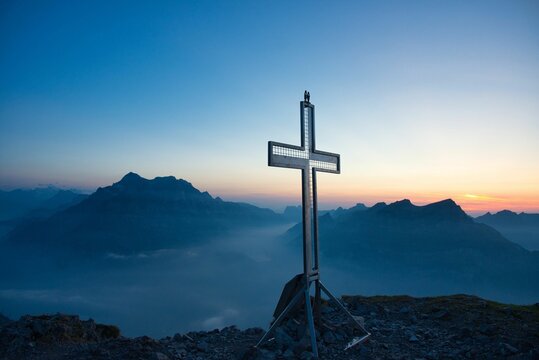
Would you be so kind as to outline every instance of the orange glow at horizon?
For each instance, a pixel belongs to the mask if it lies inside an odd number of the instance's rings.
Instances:
[[[359,166],[353,166],[360,161],[348,161],[352,164],[340,175],[320,173],[317,180],[319,204],[323,210],[340,206],[347,208],[359,203],[371,206],[378,202],[390,203],[407,198],[413,203],[420,206],[446,199],[452,199],[466,212],[473,215],[508,210],[516,212],[539,213],[539,173],[535,171],[517,173],[511,172],[511,176],[500,176],[501,173],[493,174],[485,173],[463,176],[450,171],[440,171],[434,175],[424,171],[394,173],[385,168],[380,169],[381,174],[373,174]],[[244,180],[250,179],[239,186],[237,177],[230,175],[225,183],[221,176],[219,185],[206,180],[201,187],[208,189],[211,194],[220,195],[226,199],[250,202],[263,206],[269,206],[278,210],[287,205],[297,205],[301,203],[301,186],[298,173],[287,169],[279,169],[267,168],[264,163],[255,175],[245,174]]]
[[[521,196],[509,196],[505,197],[482,195],[467,194],[459,196],[455,196],[454,200],[467,212],[495,212],[503,210],[509,210],[517,212],[530,212],[539,213],[539,198],[536,196],[519,197]]]
[[[319,195],[319,201],[323,209],[339,206],[350,207],[358,203],[363,203],[368,206],[381,202],[390,203],[404,199],[408,199],[416,205],[420,206],[448,199],[455,201],[466,213],[478,215],[488,212],[494,213],[503,210],[510,210],[516,212],[539,213],[539,194],[510,194],[502,196],[497,194],[483,194],[450,192],[428,192],[422,193],[401,191],[397,192],[393,191],[358,192],[348,188],[341,188],[339,192],[334,188],[320,186]],[[251,192],[247,195],[240,192],[227,192],[226,196],[245,198],[245,199],[254,198],[261,200],[271,200],[288,205],[298,205],[301,201],[300,188],[282,187],[277,193],[271,194],[260,192]]]
[[[471,194],[419,195],[404,195],[400,196],[394,195],[388,196],[380,195],[347,196],[345,197],[340,196],[335,198],[330,197],[322,200],[321,202],[331,202],[346,203],[351,206],[358,202],[362,202],[369,206],[381,201],[389,203],[404,199],[408,199],[416,205],[425,205],[447,199],[451,199],[457,203],[466,213],[477,214],[489,212],[493,213],[503,210],[510,210],[516,212],[539,213],[539,198],[535,197],[529,198],[509,197],[505,198],[485,196],[485,195],[470,196]],[[358,199],[351,201],[349,199]]]

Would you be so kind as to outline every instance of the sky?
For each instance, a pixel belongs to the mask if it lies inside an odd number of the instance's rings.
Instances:
[[[215,196],[277,208],[300,202],[300,171],[267,167],[267,140],[299,144],[299,102],[307,88],[316,107],[317,148],[341,154],[342,174],[321,174],[318,179],[320,207],[349,206],[361,201],[369,205],[406,198],[419,205],[451,197],[471,214],[506,209],[539,212],[539,1],[365,1],[191,1],[112,1],[1,1],[0,6],[0,189],[47,185],[90,190],[116,182],[129,170],[148,178],[171,175],[185,179]]]

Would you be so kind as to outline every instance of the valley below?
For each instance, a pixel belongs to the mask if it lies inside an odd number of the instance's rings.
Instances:
[[[0,240],[0,313],[11,319],[48,314],[76,314],[82,318],[119,326],[123,337],[106,344],[139,344],[141,336],[163,339],[176,333],[193,332],[195,337],[214,336],[217,342],[238,338],[238,345],[260,336],[260,330],[205,332],[235,326],[239,329],[267,328],[284,285],[290,279],[302,271],[301,229],[297,224],[297,208],[282,214],[248,204],[229,202],[196,189],[189,182],[169,177],[148,180],[130,172],[118,182],[85,196],[65,193],[44,210],[28,210]],[[463,309],[475,301],[506,303],[503,307],[534,312],[539,298],[539,255],[509,240],[489,225],[478,223],[450,199],[419,207],[406,200],[369,207],[359,204],[351,208],[323,211],[320,217],[321,279],[333,294],[352,295],[363,302],[369,311],[350,303],[376,336],[397,336],[394,341],[402,342],[395,355],[389,339],[371,341],[373,356],[383,350],[393,357],[406,346],[415,346],[413,356],[425,357],[416,348],[431,338],[447,343],[444,355],[465,348],[458,356],[481,357],[469,350],[480,345],[460,339],[456,329],[414,333],[419,340],[416,345],[407,334],[424,313],[431,320],[428,310],[417,309],[399,324],[393,310],[386,314],[383,304],[369,305],[390,296],[407,294],[411,308],[425,303],[424,296],[451,300],[437,307],[452,306],[457,312],[459,300]],[[474,330],[472,338],[477,335],[488,343],[488,350],[524,355],[535,338],[519,331],[523,338],[488,340]],[[179,345],[170,340],[147,340],[151,349]],[[469,316],[477,320],[480,308],[469,307]],[[537,317],[525,317],[530,328],[536,326]],[[506,322],[517,321],[506,314],[497,313]],[[283,357],[286,349],[275,350],[267,350]],[[401,297],[387,300],[396,308]],[[188,343],[182,343],[188,354],[194,354]],[[98,348],[90,343],[85,350]],[[175,354],[156,350],[170,357]],[[450,326],[460,327],[453,319]],[[472,348],[462,347],[463,341]],[[237,345],[225,344],[227,349]]]

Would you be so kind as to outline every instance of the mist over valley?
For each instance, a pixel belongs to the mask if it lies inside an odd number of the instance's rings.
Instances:
[[[186,181],[165,177],[148,180],[131,173],[113,185],[101,188],[89,196],[65,196],[52,213],[16,221],[6,218],[14,225],[1,239],[0,312],[14,318],[27,313],[73,313],[120,325],[126,335],[149,335],[158,337],[180,331],[220,328],[233,324],[243,327],[268,325],[284,282],[302,271],[300,227],[296,225],[298,208],[290,207],[282,214],[243,203],[227,202],[200,191]],[[406,294],[418,296],[466,293],[513,303],[534,303],[539,297],[539,285],[533,280],[539,272],[538,254],[508,240],[496,230],[469,217],[453,201],[447,201],[420,207],[405,201],[368,207],[359,204],[351,208],[322,211],[320,217],[321,277],[335,294]],[[37,213],[31,209],[26,209],[19,214]]]

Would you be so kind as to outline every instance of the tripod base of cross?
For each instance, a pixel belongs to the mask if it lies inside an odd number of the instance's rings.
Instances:
[[[318,350],[315,327],[315,319],[318,326],[322,326],[321,309],[321,292],[325,293],[361,332],[362,336],[353,338],[347,345],[344,350],[351,348],[366,341],[371,335],[358,320],[348,310],[322,283],[319,279],[318,275],[307,277],[302,274],[296,276],[286,284],[275,312],[276,317],[268,330],[255,346],[256,349],[269,339],[274,330],[279,326],[288,315],[298,310],[301,304],[300,301],[304,299],[306,321],[311,343],[312,352],[314,357],[318,359]],[[310,291],[314,282],[315,294],[314,305],[315,311],[313,314]]]

